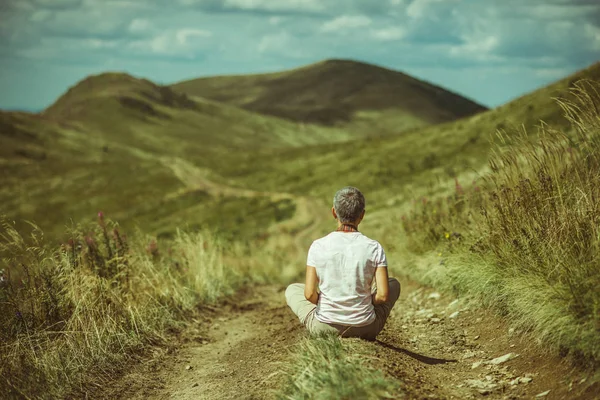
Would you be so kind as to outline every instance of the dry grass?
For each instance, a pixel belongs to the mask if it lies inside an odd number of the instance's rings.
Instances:
[[[238,244],[230,245],[208,233],[185,234],[179,231],[173,240],[161,241],[140,235],[129,241],[116,225],[100,217],[97,225],[91,228],[74,228],[69,240],[57,249],[44,248],[42,233],[34,228],[30,237],[23,239],[11,224],[4,222],[1,253],[6,255],[0,276],[0,389],[4,396],[19,398],[58,398],[91,385],[102,385],[132,357],[149,345],[166,343],[165,332],[182,327],[200,304],[213,303],[230,294],[243,285],[277,279],[278,260],[271,261],[267,253],[259,255],[248,245]],[[245,258],[262,259],[260,269]]]
[[[479,183],[481,189],[459,190],[449,199],[441,202],[441,214],[435,203],[423,204],[404,221],[405,229],[411,238],[409,243],[422,243],[421,247],[413,246],[412,250],[423,252],[433,248],[442,253],[443,263],[430,278],[438,284],[480,297],[511,318],[515,326],[532,332],[546,347],[565,354],[570,353],[575,359],[597,365],[600,360],[600,268],[600,97],[597,84],[582,80],[572,89],[573,101],[559,100],[572,126],[571,130],[556,130],[544,125],[537,142],[533,142],[522,136],[496,151],[490,162],[492,172]]]

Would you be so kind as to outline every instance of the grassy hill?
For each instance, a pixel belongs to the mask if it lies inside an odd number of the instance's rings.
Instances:
[[[199,96],[230,104],[263,114],[276,116],[295,121],[325,125],[339,125],[353,131],[359,131],[367,136],[401,132],[406,130],[454,120],[483,111],[485,107],[449,91],[399,72],[373,65],[347,60],[327,60],[319,63],[283,72],[253,75],[208,77],[181,82],[171,86],[174,90],[193,96]]]
[[[351,136],[340,130],[309,126],[302,126],[285,120],[259,115],[199,97],[192,99],[165,86],[160,86],[144,79],[138,79],[123,73],[106,73],[86,78],[71,88],[52,105],[42,112],[43,116],[60,121],[78,122],[82,127],[101,132],[109,138],[128,141],[133,144],[154,150],[176,152],[179,156],[183,153],[205,152],[210,145],[211,151],[221,147],[226,149],[292,146],[347,140]]]
[[[302,126],[286,120],[261,115],[200,98],[193,99],[151,82],[120,73],[107,73],[89,77],[76,85],[40,114],[0,112],[0,161],[2,165],[0,197],[2,212],[16,220],[28,219],[37,222],[48,235],[61,231],[71,217],[74,221],[93,216],[100,210],[124,223],[138,223],[148,229],[172,229],[182,220],[175,220],[172,225],[166,217],[193,206],[196,211],[183,218],[184,222],[197,227],[205,223],[213,223],[220,212],[225,214],[216,225],[229,227],[235,231],[254,228],[255,224],[281,217],[282,208],[264,199],[253,203],[255,219],[244,219],[246,202],[235,198],[218,199],[201,190],[190,190],[173,172],[173,160],[183,159],[193,164],[208,179],[225,166],[229,168],[236,164],[239,154],[251,154],[261,148],[290,147],[347,140],[352,136],[338,129],[315,126]]]
[[[225,185],[258,190],[312,195],[328,202],[332,192],[341,185],[354,184],[368,193],[371,209],[401,205],[418,195],[444,191],[444,186],[430,185],[437,180],[447,182],[458,176],[461,181],[470,180],[487,162],[490,147],[489,138],[496,130],[523,123],[533,134],[541,118],[559,127],[566,126],[560,109],[552,97],[561,96],[578,78],[600,79],[600,66],[596,64],[576,74],[498,108],[456,121],[406,132],[400,136],[348,140],[357,136],[341,129],[297,123],[186,95],[124,74],[104,74],[88,78],[72,88],[41,114],[0,112],[0,160],[2,164],[0,198],[5,214],[16,220],[29,219],[39,223],[49,235],[61,231],[68,219],[92,218],[100,210],[125,224],[139,224],[150,232],[171,231],[178,225],[219,227],[233,234],[255,234],[273,221],[290,216],[294,208],[286,202],[272,202],[266,198],[247,199],[229,196],[216,197],[199,188],[191,189],[172,170],[177,160],[184,160],[194,166],[203,178]]]
[[[506,130],[509,137],[517,130],[526,129],[529,135],[535,136],[538,127],[544,121],[557,128],[569,129],[570,125],[563,116],[563,112],[554,97],[568,96],[568,90],[580,79],[600,80],[600,62],[585,69],[497,108],[461,120],[410,131],[396,137],[370,138],[333,145],[310,146],[296,149],[283,149],[264,152],[262,157],[255,155],[251,158],[241,158],[236,169],[224,172],[236,182],[248,184],[265,190],[277,189],[297,193],[307,193],[327,200],[337,187],[347,184],[355,185],[369,194],[371,207],[386,207],[390,204],[401,204],[422,194],[444,189],[435,182],[452,182],[455,177],[470,182],[488,162],[491,144],[497,130]],[[279,174],[273,175],[272,170],[277,170]]]

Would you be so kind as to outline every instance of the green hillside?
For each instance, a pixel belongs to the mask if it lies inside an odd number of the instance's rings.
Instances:
[[[327,202],[336,187],[346,184],[356,185],[369,194],[371,209],[400,205],[420,194],[444,190],[444,186],[429,184],[437,180],[447,182],[458,176],[461,180],[472,179],[487,161],[490,147],[489,139],[496,130],[523,123],[532,135],[541,118],[557,126],[566,126],[560,109],[552,98],[561,95],[579,78],[600,79],[600,66],[596,64],[576,74],[498,108],[453,122],[408,131],[401,136],[349,140],[358,133],[346,133],[342,129],[297,123],[255,113],[212,101],[179,94],[170,89],[123,74],[111,73],[90,77],[76,85],[41,114],[2,112],[0,116],[0,160],[2,164],[0,198],[3,213],[16,220],[35,220],[50,236],[71,219],[92,218],[100,209],[123,224],[138,224],[151,232],[169,232],[182,224],[197,228],[209,225],[233,234],[256,235],[273,221],[290,217],[294,207],[284,200],[273,203],[266,197],[224,196],[209,192],[203,183],[207,181],[230,186],[272,192],[285,192],[315,196]],[[198,183],[183,180],[174,167],[181,165],[180,160],[190,165]]]
[[[328,60],[319,63],[283,72],[253,75],[208,77],[181,82],[170,86],[177,91],[192,96],[199,96],[230,104],[263,114],[276,116],[299,122],[344,126],[348,129],[368,136],[402,132],[411,129],[454,120],[483,111],[484,107],[454,93],[399,72],[368,64],[346,60]]]
[[[0,112],[0,161],[2,165],[0,197],[3,213],[18,221],[25,219],[37,222],[50,237],[53,232],[62,232],[64,223],[92,217],[100,210],[125,224],[138,223],[151,231],[156,228],[167,232],[182,222],[197,227],[210,221],[237,231],[289,213],[265,199],[253,202],[258,218],[237,223],[245,213],[246,201],[234,198],[219,199],[197,188],[192,190],[173,172],[173,165],[180,159],[193,164],[204,180],[222,168],[235,166],[240,153],[249,155],[261,148],[293,147],[314,143],[337,142],[350,139],[350,135],[338,129],[315,126],[302,126],[286,120],[256,114],[230,106],[196,98],[192,100],[167,88],[123,74],[109,73],[87,78],[73,87],[41,114]],[[178,219],[173,215],[192,206],[197,210]],[[224,217],[216,221],[219,210],[226,211]]]
[[[165,86],[160,86],[144,79],[138,79],[123,73],[105,73],[84,79],[69,90],[42,113],[46,117],[61,121],[77,122],[83,128],[100,132],[106,137],[162,153],[167,151],[180,155],[202,153],[219,149],[253,148],[291,146],[347,140],[351,136],[340,130],[309,126],[303,126],[284,120],[262,116],[209,100],[196,97],[192,100],[187,95],[178,93]]]
[[[568,90],[580,79],[600,80],[600,62],[585,69],[497,108],[457,121],[409,131],[398,137],[371,138],[334,145],[309,146],[304,148],[275,150],[264,153],[264,157],[241,158],[236,169],[225,172],[236,181],[267,190],[277,189],[291,192],[311,194],[327,200],[336,187],[347,184],[355,185],[369,194],[371,206],[386,207],[390,204],[401,204],[422,194],[446,188],[435,182],[452,182],[455,177],[471,181],[488,162],[491,146],[490,140],[497,140],[495,134],[497,130],[506,130],[509,137],[516,134],[516,130],[526,129],[529,135],[535,136],[542,120],[556,128],[570,128],[569,124],[555,98],[568,95]],[[272,174],[273,169],[279,171],[277,175]]]

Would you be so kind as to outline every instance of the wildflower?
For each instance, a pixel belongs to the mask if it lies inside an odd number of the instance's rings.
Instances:
[[[441,257],[442,255],[441,251],[439,254],[438,252],[438,257]]]
[[[93,247],[95,244],[94,239],[90,236],[86,236],[85,239],[86,244],[90,247]]]
[[[98,214],[99,225],[104,228],[105,224],[104,220],[104,216],[103,212],[99,211]]]
[[[449,239],[450,238],[450,234],[449,232],[445,232],[444,235],[445,239]]]

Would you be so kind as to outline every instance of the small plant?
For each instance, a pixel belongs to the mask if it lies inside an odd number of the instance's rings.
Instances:
[[[380,371],[369,367],[365,355],[354,343],[343,340],[333,334],[326,336],[302,340],[293,353],[293,362],[287,371],[288,378],[287,384],[278,394],[277,398],[290,400],[299,399],[393,399],[399,397],[400,390],[396,381],[389,378]]]

